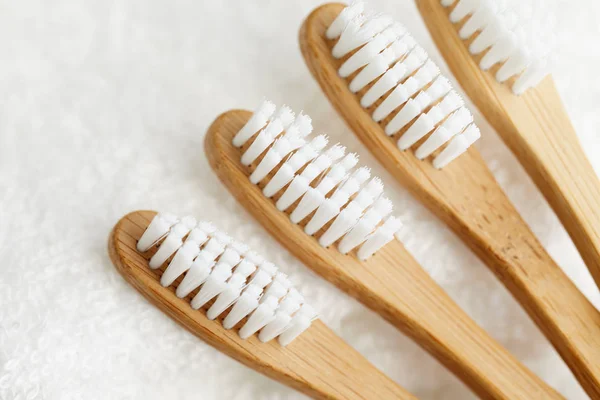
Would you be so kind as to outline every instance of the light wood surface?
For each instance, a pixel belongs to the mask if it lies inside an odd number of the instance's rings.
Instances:
[[[517,212],[497,183],[476,149],[472,147],[464,154],[441,170],[434,169],[430,159],[419,161],[411,150],[401,152],[396,145],[398,135],[391,137],[385,135],[383,127],[394,114],[378,124],[370,116],[379,101],[366,111],[360,106],[359,99],[369,87],[355,95],[348,90],[348,81],[339,77],[337,71],[344,59],[336,60],[331,55],[332,41],[325,39],[325,30],[343,8],[343,4],[327,4],[315,10],[305,21],[300,32],[300,46],[308,67],[328,98],[353,131],[382,164],[418,199],[440,218],[483,260],[515,297],[558,351],[582,385],[590,395],[600,398],[600,314],[549,256]]]
[[[181,277],[170,287],[165,288],[160,285],[160,278],[167,264],[156,270],[151,270],[148,265],[149,258],[156,252],[156,246],[143,254],[136,250],[137,242],[156,213],[152,211],[137,211],[127,215],[120,220],[111,233],[108,246],[110,257],[120,274],[148,300],[189,331],[213,347],[253,369],[317,399],[361,400],[376,399],[416,399],[378,370],[361,355],[342,340],[319,320],[314,321],[311,327],[286,347],[281,347],[275,339],[263,344],[255,335],[243,341],[236,333],[243,321],[231,330],[224,329],[221,323],[227,312],[212,322],[204,315],[212,302],[199,310],[192,309],[189,303],[198,290],[194,291],[183,300],[174,294]]]
[[[205,139],[205,150],[210,163],[220,179],[238,200],[264,227],[292,253],[317,273],[379,314],[410,337],[447,367],[483,398],[506,399],[538,399],[561,398],[558,394],[528,370],[470,319],[428,275],[398,241],[391,242],[371,258],[363,262],[357,259],[355,252],[343,256],[334,246],[325,249],[316,242],[323,229],[313,237],[306,235],[302,228],[308,219],[296,226],[287,218],[294,206],[286,213],[278,211],[274,205],[278,195],[271,199],[265,198],[260,188],[267,184],[274,172],[256,186],[249,181],[249,176],[259,161],[249,167],[244,167],[240,162],[241,155],[250,142],[242,149],[233,148],[232,139],[251,116],[249,111],[234,110],[221,115],[210,127]],[[428,371],[422,371],[425,380]]]
[[[552,78],[548,76],[536,87],[530,89],[521,96],[515,96],[510,89],[510,83],[500,84],[494,78],[499,65],[487,72],[481,71],[478,64],[483,54],[473,57],[468,51],[468,45],[475,39],[476,35],[463,43],[457,33],[464,22],[453,25],[448,18],[451,8],[442,7],[439,0],[417,0],[417,4],[433,38],[454,75],[468,95],[519,160],[553,208],[573,240],[598,286],[600,286],[600,182],[586,156],[561,101]]]

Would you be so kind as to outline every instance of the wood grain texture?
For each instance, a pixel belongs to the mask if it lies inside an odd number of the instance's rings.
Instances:
[[[344,59],[336,60],[331,55],[331,48],[335,42],[325,39],[325,30],[343,8],[343,4],[327,4],[315,10],[305,21],[300,32],[300,46],[308,67],[333,105],[358,137],[383,165],[418,199],[440,218],[486,263],[524,308],[561,355],[579,381],[590,395],[600,398],[600,314],[549,256],[517,212],[497,183],[476,149],[472,147],[465,153],[442,170],[434,169],[430,159],[419,161],[411,150],[401,152],[396,145],[397,136],[387,137],[382,128],[393,115],[380,123],[374,122],[369,115],[379,103],[365,111],[360,105],[359,99],[368,87],[355,95],[348,90],[348,81],[338,77],[337,71]]]
[[[208,160],[220,179],[238,200],[264,227],[292,253],[317,273],[379,314],[410,337],[447,367],[482,398],[507,399],[538,399],[561,398],[558,394],[522,365],[465,314],[416,262],[399,241],[393,241],[366,261],[359,261],[354,251],[344,256],[333,246],[326,249],[319,245],[317,239],[324,229],[312,237],[304,233],[303,228],[308,218],[298,225],[292,223],[287,216],[293,211],[294,205],[286,213],[276,210],[275,203],[281,192],[270,200],[262,194],[261,188],[265,186],[275,171],[256,186],[251,183],[248,178],[260,159],[249,167],[245,167],[239,162],[244,149],[235,148],[232,144],[232,139],[252,115],[249,111],[234,110],[221,115],[210,127],[205,139],[205,147]]]
[[[451,70],[467,94],[517,157],[551,205],[573,240],[598,286],[600,286],[600,182],[586,156],[561,101],[552,78],[548,76],[536,87],[530,89],[521,96],[515,96],[510,89],[511,85],[498,83],[494,77],[499,65],[487,72],[481,70],[478,65],[483,54],[474,57],[468,51],[468,46],[477,35],[463,42],[456,33],[465,21],[453,25],[448,18],[451,8],[442,7],[439,0],[417,0],[417,4],[433,38]]]
[[[275,339],[263,344],[255,335],[243,341],[237,332],[242,322],[232,330],[223,329],[222,320],[227,313],[213,321],[206,318],[205,313],[210,304],[198,310],[192,309],[189,302],[197,292],[197,289],[184,299],[177,298],[175,291],[181,277],[169,288],[160,286],[160,277],[167,263],[157,270],[151,270],[148,265],[149,258],[156,252],[156,246],[143,254],[136,251],[136,243],[156,213],[152,211],[137,211],[127,215],[120,220],[111,233],[108,246],[110,256],[119,273],[148,300],[189,331],[213,347],[253,369],[317,399],[345,399],[364,400],[376,398],[385,399],[416,399],[378,370],[356,351],[318,320],[306,331],[288,346],[282,348]]]

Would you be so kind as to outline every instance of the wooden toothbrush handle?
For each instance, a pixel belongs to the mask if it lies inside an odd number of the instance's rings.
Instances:
[[[360,261],[353,252],[348,255],[341,254],[334,245],[325,249],[318,243],[317,239],[306,234],[301,226],[291,223],[287,214],[278,210],[273,203],[277,200],[264,197],[260,186],[252,184],[248,178],[249,170],[240,163],[241,151],[232,145],[232,139],[252,114],[238,109],[222,114],[210,127],[205,137],[205,148],[209,162],[219,178],[234,196],[282,245],[314,271],[382,316],[434,356],[482,398],[503,399],[561,398],[557,393],[521,364],[466,315],[417,263],[399,241],[392,241],[366,261]]]
[[[513,243],[513,232],[507,231],[506,236],[498,235],[494,241],[481,240],[472,248],[491,269],[510,291],[559,353],[588,394],[593,398],[600,398],[600,322],[600,314],[547,254],[531,232],[527,233],[523,230],[518,236],[519,242]],[[492,220],[489,214],[486,220]],[[524,222],[520,224],[525,227]]]
[[[263,374],[306,394],[314,399],[363,400],[369,398],[415,400],[413,396],[376,368],[319,320],[313,322],[307,331],[302,334],[286,347],[279,345],[275,339],[264,344],[254,335],[245,340],[238,335],[239,325],[232,329],[225,329],[222,325],[224,315],[210,321],[205,315],[208,305],[199,310],[192,309],[189,303],[194,293],[181,300],[174,292],[181,279],[168,288],[160,285],[160,277],[165,267],[155,270],[149,269],[148,262],[156,247],[143,255],[136,250],[136,243],[157,212],[151,211],[135,211],[123,217],[111,232],[108,247],[110,257],[119,273],[151,303],[193,334],[213,347],[243,364]]]
[[[359,102],[366,88],[355,95],[348,90],[349,79],[343,80],[337,72],[343,61],[332,57],[331,52],[334,42],[325,39],[325,31],[344,6],[329,4],[316,9],[305,21],[300,32],[300,46],[308,67],[333,105],[346,121],[352,130],[372,153],[408,190],[434,213],[448,224],[463,241],[473,249],[519,301],[560,353],[590,396],[600,399],[600,332],[600,314],[547,254],[510,202],[487,167],[474,146],[442,170],[436,170],[428,160],[418,160],[412,151],[399,151],[396,142],[398,137],[390,138],[383,132],[386,121],[376,122],[369,116],[375,107],[365,111]],[[482,104],[476,101],[489,88],[477,65],[464,48],[439,0],[416,0],[433,37],[457,79],[462,83],[474,74],[479,79],[466,90],[481,110]],[[495,96],[513,96],[509,89],[505,88],[503,94],[493,94],[491,114],[504,112]]]
[[[558,393],[525,367],[471,319],[432,279],[404,248],[399,242],[394,242],[374,257],[366,261],[366,267],[359,270],[349,269],[353,279],[336,284],[353,295],[412,338],[441,362],[482,398],[497,399],[539,399],[562,398]],[[325,275],[330,281],[336,278]]]
[[[452,72],[470,98],[506,143],[535,182],[559,217],[577,247],[596,283],[600,288],[600,183],[584,153],[555,87],[553,80],[549,75],[536,87],[530,89],[520,96],[515,96],[510,89],[510,84],[497,82],[494,75],[498,65],[489,71],[482,71],[477,64],[483,55],[472,56],[467,49],[472,38],[463,43],[457,33],[461,24],[454,25],[448,20],[452,7],[444,8],[438,0],[416,0],[417,5],[432,36]]]
[[[584,152],[567,114],[562,105],[552,79],[548,77],[537,87],[529,90],[516,101],[507,101],[503,103],[508,118],[490,121],[527,171],[559,217],[578,249],[596,283],[600,288],[600,182]]]

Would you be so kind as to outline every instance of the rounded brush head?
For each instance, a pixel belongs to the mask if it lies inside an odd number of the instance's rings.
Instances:
[[[357,247],[359,252],[365,259],[394,238],[393,233],[388,235],[390,225],[380,221],[389,214],[384,206],[383,211],[376,211],[380,216],[376,225],[370,222],[374,217],[369,211],[383,194],[383,185],[380,179],[375,177],[370,180],[371,174],[368,167],[360,167],[352,171],[358,160],[354,154],[344,155],[345,148],[337,144],[325,150],[328,141],[325,135],[320,135],[311,140],[307,138],[305,145],[286,154],[285,161],[273,163],[270,155],[276,148],[280,140],[275,136],[261,134],[266,129],[255,125],[256,116],[252,116],[240,131],[248,133],[251,128],[255,130],[241,146],[247,146],[241,158],[242,164],[258,139],[266,154],[261,158],[253,158],[257,165],[250,177],[251,183],[258,184],[258,180],[251,178],[260,170],[262,177],[272,176],[263,189],[263,193],[267,198],[280,194],[275,206],[283,212],[297,202],[296,206],[289,217],[293,223],[307,222],[303,230],[310,236],[323,231],[319,236],[319,242],[323,247],[327,247],[339,241],[357,225],[362,226],[344,246],[344,254]],[[372,236],[384,238],[370,242],[369,249],[361,252],[359,245],[367,240]],[[278,124],[276,116],[267,124]],[[280,132],[280,137],[285,137],[287,132]],[[372,26],[380,26],[378,22]]]
[[[472,119],[460,129],[442,130],[440,135],[439,125],[451,116],[458,107],[446,107],[448,103],[462,105],[462,100],[452,89],[450,82],[440,74],[439,68],[430,60],[426,51],[420,47],[402,25],[379,14],[374,14],[364,11],[369,8],[362,1],[359,6],[354,4],[344,9],[331,24],[328,33],[328,38],[337,40],[331,54],[337,58],[347,57],[338,70],[340,77],[350,79],[348,87],[352,93],[359,93],[361,106],[367,108],[376,105],[371,116],[376,122],[385,122],[384,130],[387,135],[397,137],[398,148],[406,150],[430,137],[427,147],[419,146],[417,158],[423,159],[433,155],[433,164],[437,169],[446,165],[466,151],[477,137],[465,134],[471,131]],[[466,10],[480,0],[466,0]],[[462,145],[450,145],[453,141]]]
[[[512,92],[518,95],[535,86],[550,72],[556,39],[554,17],[546,14],[544,5],[541,1],[526,5],[523,1],[507,0],[500,1],[492,0],[441,0],[441,4],[446,7],[453,7],[449,16],[451,23],[462,23],[459,35],[461,39],[468,40],[474,37],[469,46],[469,52],[473,55],[483,54],[479,64],[481,70],[487,70],[495,66],[499,66],[495,74],[496,80],[500,82],[512,81]]]
[[[233,239],[209,223],[197,221],[191,217],[177,218],[170,214],[156,214],[138,241],[138,248],[145,252],[156,246],[156,250],[150,259],[150,266],[166,266],[159,281],[163,287],[171,286],[179,277],[184,276],[176,289],[177,297],[184,298],[195,292],[190,301],[192,308],[198,309],[212,302],[206,312],[207,318],[212,320],[227,312],[222,324],[228,330],[245,320],[240,326],[240,336],[244,339],[258,332],[260,340],[267,341],[279,336],[281,345],[286,345],[311,325],[306,321],[316,319],[316,313],[298,312],[303,307],[309,309],[303,298],[284,273],[279,272],[277,267],[254,252],[246,245]],[[289,307],[290,302],[296,306]]]

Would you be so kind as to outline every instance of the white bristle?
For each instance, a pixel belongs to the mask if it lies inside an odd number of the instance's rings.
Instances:
[[[473,54],[478,54],[487,51],[480,62],[480,66],[484,71],[497,64],[502,64],[495,78],[500,82],[504,82],[513,77],[517,78],[513,84],[512,91],[517,95],[538,84],[540,80],[549,73],[548,55],[552,53],[555,46],[553,16],[544,15],[543,2],[532,7],[527,7],[516,1],[472,0],[460,0],[449,16],[452,23],[456,23],[461,20],[466,19],[459,32],[460,39],[468,39],[478,32],[468,49]],[[441,0],[442,4],[446,6],[447,0]]]
[[[210,236],[211,235],[217,231],[216,227],[211,223],[210,222],[202,221],[199,223],[198,224],[198,228],[200,229],[208,235]]]
[[[276,118],[277,118],[282,122],[284,129],[286,129],[291,125],[295,118],[295,115],[293,111],[289,107],[284,105],[280,109],[276,114]]]
[[[166,287],[171,285],[173,281],[186,271],[187,271],[197,256],[200,252],[200,243],[196,243],[192,240],[190,240],[190,234],[185,242],[177,252],[171,261],[161,277],[161,285]]]
[[[172,255],[173,255],[182,244],[182,239],[188,234],[195,224],[195,220],[185,217],[171,228],[170,231],[162,243],[159,249],[152,257],[149,262],[150,268],[154,269],[158,268]]]
[[[340,144],[336,144],[328,149],[324,154],[326,156],[332,161],[336,161],[343,157],[345,154],[346,148]]]
[[[414,94],[417,89],[415,83],[414,85],[415,80],[411,78],[408,78],[405,83],[397,85],[394,89],[383,101],[376,109],[373,113],[372,117],[376,122],[380,122],[391,114],[395,110],[403,104]]]
[[[397,63],[394,67],[390,69],[368,89],[361,99],[361,106],[366,108],[372,105],[381,97],[391,89],[395,87],[403,78],[406,70],[401,63]]]
[[[313,216],[304,228],[305,233],[309,235],[313,235],[340,212],[340,207],[344,204],[343,201],[347,201],[347,197],[343,197],[341,191],[338,196],[334,196],[330,199],[326,199],[322,202]]]
[[[288,292],[285,299],[283,300],[294,300],[300,304],[304,303],[305,300],[303,295],[295,288],[291,287]]]
[[[278,336],[291,326],[290,325],[292,319],[292,315],[300,308],[301,304],[295,296],[288,296],[281,301],[278,309],[275,314],[275,318],[260,331],[259,338],[262,342],[267,342]]]
[[[442,168],[468,149],[474,142],[480,138],[480,130],[472,123],[462,134],[455,136],[439,155],[435,158],[433,164],[435,168]]]
[[[362,14],[360,14],[347,23],[332,51],[334,57],[339,58],[360,47],[372,39],[376,35],[382,31],[392,23],[392,19],[384,15],[378,15],[366,17]]]
[[[515,75],[517,75],[524,71],[527,67],[530,60],[530,56],[525,49],[521,49],[517,48],[504,63],[499,69],[496,74],[496,78],[498,82],[503,82]]]
[[[250,283],[262,289],[271,283],[273,276],[268,272],[261,268],[260,267],[252,277],[250,281]]]
[[[396,234],[402,227],[400,220],[394,217],[388,217],[384,223],[368,238],[358,251],[358,256],[362,261],[368,258],[392,240]]]
[[[181,298],[185,297],[203,283],[209,275],[216,260],[225,250],[225,246],[217,238],[211,238],[206,244],[195,259],[179,285],[176,291],[177,296]]]
[[[396,23],[387,28],[375,37],[372,41],[368,43],[352,55],[349,59],[344,62],[338,71],[341,77],[347,77],[355,72],[362,67],[368,64],[374,58],[380,54],[389,45],[402,36],[405,32],[405,28],[401,24]]]
[[[229,310],[223,321],[224,329],[231,329],[246,317],[250,316],[246,324],[240,329],[239,334],[244,339],[264,328],[258,338],[262,341],[269,341],[291,328],[294,332],[298,331],[298,321],[294,319],[304,301],[304,297],[294,288],[286,275],[278,271],[277,267],[249,249],[246,245],[217,230],[212,224],[204,222],[197,223],[193,217],[185,217],[180,220],[169,214],[157,214],[142,235],[137,245],[142,247],[159,242],[155,264],[159,263],[167,255],[166,260],[172,257],[161,278],[161,285],[170,286],[180,275],[185,274],[176,291],[177,297],[184,298],[199,287],[198,292],[190,302],[191,308],[198,309],[213,299],[215,300],[206,313],[206,317],[212,321]],[[284,338],[283,343],[289,343],[290,334]]]
[[[157,242],[168,234],[170,229],[178,220],[169,214],[164,215],[158,214],[152,221],[137,244],[137,250],[141,252],[145,252]]]
[[[252,274],[257,270],[257,266],[253,263],[246,259],[244,259],[240,261],[240,262],[236,267],[234,271],[237,274],[246,278],[250,276]]]
[[[218,295],[226,288],[226,282],[232,274],[231,267],[229,264],[222,263],[218,263],[213,269],[202,285],[199,292],[192,300],[191,305],[193,309],[198,309]]]
[[[440,103],[433,107],[425,114],[421,114],[418,118],[402,136],[398,142],[398,146],[401,150],[405,150],[413,146],[415,143],[423,138],[434,129],[437,124],[458,108],[463,102],[455,92],[450,92]],[[455,134],[449,135],[436,135],[436,139],[430,142],[431,138],[428,140],[428,144],[419,148],[416,153],[417,158],[422,159],[428,156],[434,150],[446,143]],[[425,150],[435,143],[437,143],[433,150],[427,151]],[[468,113],[467,109],[463,108],[462,109]],[[436,132],[440,131],[439,128]]]
[[[411,147],[415,143],[424,137],[434,128],[435,124],[431,117],[427,114],[421,114],[418,118],[410,127],[401,137],[398,142],[398,146],[401,150],[405,150]]]
[[[263,100],[252,116],[245,125],[235,136],[233,140],[233,146],[240,147],[246,143],[251,137],[265,126],[275,111],[275,105],[271,102],[267,100]]]
[[[283,297],[287,292],[290,287],[291,283],[285,274],[278,272],[271,282],[266,288],[264,292],[264,298],[275,297],[273,298],[279,299]],[[261,302],[263,301],[261,298]]]
[[[249,165],[267,149],[280,134],[289,127],[294,118],[294,114],[287,106],[283,106],[275,115],[269,123],[257,136],[250,146],[244,153],[242,157],[242,165]]]
[[[364,31],[360,31],[362,26],[365,21],[365,16],[361,13],[354,16],[346,22],[345,26],[338,38],[336,44],[332,50],[333,57],[340,58],[346,54],[356,48],[369,41],[372,36],[368,36]]]
[[[353,1],[348,7],[344,8],[340,14],[336,18],[327,30],[326,35],[327,39],[333,39],[339,37],[350,21],[354,19],[358,15],[363,13],[364,7],[364,3],[361,1]]]
[[[275,312],[278,306],[278,299],[271,297],[266,297],[254,311],[240,330],[239,334],[242,339],[246,339],[257,332],[272,321],[275,317]]]
[[[402,96],[398,97],[398,93],[394,94],[390,99],[388,105],[379,108],[375,112],[373,118],[377,121],[383,118],[399,105],[398,102],[403,103],[414,91],[408,93],[403,85],[398,85],[406,77],[417,71],[414,76],[408,79],[416,82],[418,88],[422,88],[427,84],[436,76],[439,70],[432,61],[427,61],[427,53],[417,45],[406,58],[402,62],[398,62],[381,77],[365,94],[361,100],[362,107],[369,107],[376,101],[391,89],[395,87],[400,89]],[[384,115],[378,116],[387,108],[391,108]],[[410,36],[406,35],[404,39]]]
[[[240,297],[235,302],[235,304],[232,309],[224,320],[223,325],[225,329],[230,329],[238,323],[258,307],[259,303],[258,299],[262,292],[262,288],[252,284],[249,284],[243,291]]]
[[[232,237],[221,231],[217,231],[210,235],[214,238],[220,242],[223,246],[227,246],[230,245],[233,240]]]
[[[384,217],[391,213],[393,209],[393,204],[391,200],[387,198],[382,196],[375,202],[372,208],[374,212],[375,212],[383,218]]]
[[[308,304],[304,304],[299,311],[295,314],[290,323],[288,328],[281,334],[279,336],[278,340],[281,346],[286,346],[294,340],[298,336],[303,332],[310,327],[312,321],[317,318],[317,314],[315,310],[310,306]]]
[[[496,64],[505,62],[513,52],[517,50],[518,42],[517,36],[512,32],[511,32],[500,38],[496,43],[494,43],[481,59],[479,65],[481,69],[485,71],[487,70]]]
[[[473,13],[478,7],[483,0],[459,0],[458,3],[452,11],[449,17],[452,22],[455,23],[460,21],[468,15]]]
[[[247,254],[250,250],[249,246],[241,242],[235,240],[231,240],[230,247],[236,251],[241,256],[243,256]]]
[[[512,89],[515,94],[519,95],[525,92],[528,88],[536,86],[544,77],[548,75],[549,68],[547,59],[543,59],[537,61],[533,63],[523,72],[519,76],[514,83]]]
[[[265,261],[263,257],[254,251],[250,250],[246,255],[245,253],[245,258],[246,258],[251,262],[258,266],[258,265],[262,265]]]
[[[465,127],[471,123],[473,119],[471,114],[466,108],[462,107],[451,115],[446,121],[439,126],[415,152],[415,156],[420,159],[424,159],[453,138],[457,134],[461,132]]]
[[[385,127],[386,134],[393,135],[402,129],[411,121],[422,113],[425,109],[448,93],[451,88],[449,81],[445,77],[438,76],[432,84],[425,90],[421,92],[414,98],[408,101],[406,104]],[[420,124],[414,127],[411,126],[410,133],[407,131],[399,140],[398,145],[401,150],[406,150],[418,140],[419,136],[427,126],[421,125],[426,123],[427,118],[417,119],[416,124]]]
[[[350,83],[349,88],[354,94],[362,89],[387,71],[389,67],[402,57],[408,53],[411,49],[407,44],[402,41],[397,41],[371,59],[366,67],[363,68]]]
[[[340,31],[343,18],[345,26],[332,50],[332,54],[336,59],[356,50],[341,66],[338,72],[342,79],[357,73],[347,86],[355,94],[368,87],[360,101],[361,107],[368,108],[381,101],[372,114],[373,121],[380,122],[392,117],[384,126],[384,131],[389,137],[405,130],[398,143],[400,149],[405,150],[411,147],[431,133],[444,118],[463,104],[454,92],[449,101],[436,108],[436,103],[452,90],[449,80],[439,75],[439,68],[432,62],[424,49],[418,46],[410,34],[404,31],[399,24],[390,22],[381,15],[374,17],[355,10],[341,11],[345,15],[352,13],[352,19],[341,17],[330,30]],[[524,69],[522,81],[512,89],[521,90],[535,80],[539,80],[541,67],[530,75],[526,75],[529,57],[524,53],[514,53],[510,50],[516,41],[496,43],[496,35],[488,34],[491,48],[482,60],[487,67],[503,60],[507,64],[497,72],[497,79],[504,80]],[[467,20],[460,33],[465,37],[469,37],[480,28],[484,30],[495,20],[494,13],[506,13],[505,0],[460,0],[451,13],[452,20],[461,21],[469,16],[475,17]],[[439,140],[446,140],[441,146],[448,145],[452,137],[439,132],[430,144],[438,145]],[[445,7],[454,4],[455,0],[441,0]],[[386,21],[387,27],[375,29],[375,25],[384,23],[376,21]],[[432,105],[434,109],[430,115],[428,110]],[[423,148],[421,155],[430,151]],[[475,47],[481,47],[484,43],[479,43]]]
[[[418,83],[418,89],[421,89],[431,82],[439,75],[440,71],[436,64],[431,61],[432,60],[427,60],[418,70],[413,77]]]
[[[290,185],[276,203],[277,208],[281,211],[285,210],[306,193],[314,179],[333,164],[337,160],[343,156],[345,151],[345,147],[338,145],[334,145],[323,154],[318,157],[304,169],[301,175],[296,175]]]
[[[345,171],[349,171],[351,169],[355,167],[358,162],[358,157],[359,156],[354,153],[349,153],[342,159],[340,163],[336,164],[342,169]]]
[[[325,200],[319,207],[314,215],[305,227],[305,232],[310,235],[313,235],[340,212],[341,207],[345,205],[350,197],[359,190],[363,182],[364,182],[370,177],[370,170],[365,167],[361,167],[354,172],[335,192],[330,198]]]
[[[306,115],[301,111],[298,116],[294,119],[287,132],[292,132],[302,138],[308,135],[312,132],[312,121],[310,117]]]
[[[219,259],[219,263],[225,263],[229,265],[233,268],[234,267],[241,261],[241,257],[240,256],[235,250],[230,247],[228,247],[220,257]]]
[[[384,218],[392,212],[393,206],[392,202],[387,197],[380,197],[364,215],[359,220],[343,238],[338,247],[339,251],[343,254],[346,254],[353,249],[362,243],[366,238],[382,220]]]
[[[441,111],[442,118],[446,116],[453,111],[463,106],[464,106],[464,101],[454,90],[450,91],[438,105],[435,107]]]
[[[207,319],[213,320],[223,313],[228,308],[240,297],[241,291],[246,281],[246,277],[234,273],[226,283],[224,288],[215,301],[207,311]]]
[[[371,175],[370,168],[366,167],[361,167],[354,171],[349,179],[343,184],[342,189],[343,190],[347,190],[345,185],[349,185],[354,182],[359,186],[363,183],[370,178]],[[357,190],[356,188],[353,192]]]
[[[291,181],[294,177],[296,172],[307,163],[314,159],[327,144],[329,139],[324,135],[320,135],[316,137],[309,143],[302,147],[287,160],[268,183],[263,190],[263,192],[267,197],[271,197]]]
[[[383,190],[383,185],[380,179],[376,177],[370,181],[346,207],[342,210],[328,229],[319,239],[319,243],[324,247],[328,247],[349,231],[359,219],[366,208],[370,206]]]
[[[349,170],[355,166],[358,161],[358,158],[353,152],[345,156],[341,161],[334,165],[326,175],[319,183],[316,188],[309,188],[297,207],[294,210],[290,216],[291,222],[298,223],[301,221],[318,207],[324,200],[327,193],[328,193],[343,180]]]
[[[385,127],[384,131],[387,135],[391,136],[395,134],[405,127],[408,123],[421,114],[425,107],[430,104],[431,100],[427,93],[428,92],[421,92],[414,98],[410,99],[390,121]],[[398,146],[403,149],[401,145]]]
[[[326,247],[340,240],[341,251],[345,253],[368,242],[369,235],[373,234],[379,223],[391,212],[392,204],[383,194],[383,184],[377,176],[370,180],[371,174],[369,168],[363,166],[352,171],[358,161],[358,157],[352,153],[344,156],[345,148],[337,144],[325,150],[327,142],[326,136],[322,135],[314,138],[306,145],[289,153],[285,161],[264,187],[263,192],[266,198],[282,192],[275,205],[282,212],[297,203],[290,215],[290,220],[296,224],[308,218],[304,231],[307,235],[312,235],[318,232],[331,222],[331,224],[319,238],[319,243]],[[264,273],[263,266],[256,262],[259,267],[250,279],[250,283],[266,287],[265,292],[259,303],[267,299],[283,297],[290,286],[285,284],[281,274],[275,276]],[[424,92],[421,97],[428,97],[420,102],[424,104],[441,95],[439,87],[445,87],[445,80],[440,80],[426,89],[432,92],[431,96]],[[421,68],[426,69],[418,79],[433,79],[425,76],[437,73],[437,68],[426,62]],[[278,331],[279,321],[267,329],[264,337],[270,338],[274,331]],[[276,141],[265,149],[268,155],[277,145]],[[459,102],[452,95],[446,102],[451,105]],[[253,332],[257,327],[245,328],[244,333]],[[418,58],[423,52],[419,50],[413,53]],[[440,106],[442,110],[447,110],[450,106]],[[369,244],[373,248],[374,239]]]
[[[289,131],[284,135],[277,139],[273,145],[269,149],[252,174],[250,178],[251,182],[255,184],[259,182],[289,154],[295,150],[301,147],[305,144],[305,140],[294,131]]]
[[[496,0],[482,0],[476,9],[462,27],[459,32],[460,39],[468,39],[476,32],[481,30],[492,22],[496,15],[503,11],[506,5],[505,2]]]
[[[266,261],[264,261],[260,263],[260,270],[264,272],[270,276],[270,277],[274,277],[278,271],[278,269],[273,263]]]

